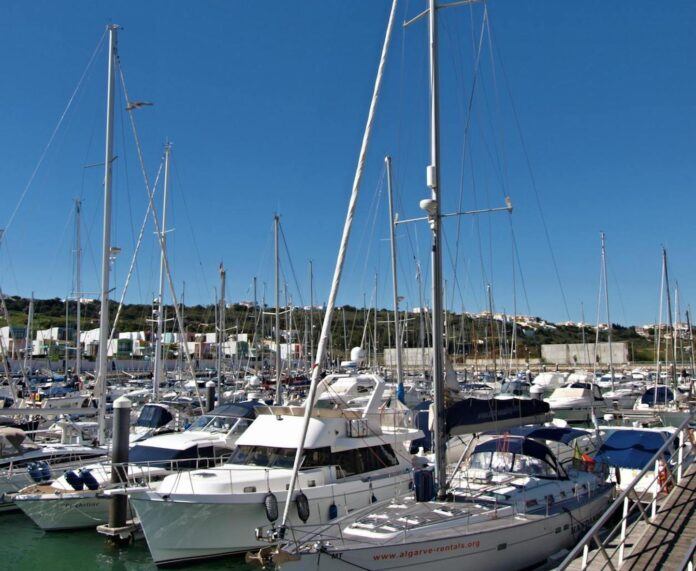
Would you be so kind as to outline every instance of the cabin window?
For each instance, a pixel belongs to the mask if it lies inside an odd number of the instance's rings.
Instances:
[[[303,469],[327,466],[331,465],[331,451],[329,447],[324,447],[322,448],[306,450],[304,452],[304,459],[302,463],[302,467]]]
[[[346,477],[374,471],[389,467],[398,465],[398,460],[390,444],[349,450],[333,454],[333,462],[338,468],[339,477]]]
[[[296,450],[295,448],[279,448],[260,446],[241,445],[237,447],[230,459],[230,463],[235,464],[252,465],[270,468],[284,468],[291,469],[294,465]],[[313,449],[305,450],[302,466],[303,469],[313,468],[323,466],[327,466],[331,464],[331,455],[329,447]]]

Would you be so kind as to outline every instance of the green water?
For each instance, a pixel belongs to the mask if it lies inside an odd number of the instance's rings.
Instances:
[[[101,569],[117,571],[153,571],[157,569],[150,557],[145,541],[141,540],[127,547],[119,549],[107,546],[104,538],[92,530],[57,532],[46,533],[42,531],[21,513],[2,513],[0,517],[0,569],[19,571],[80,571],[92,569]],[[194,569],[198,571],[219,571],[228,570],[245,571],[249,569],[240,558],[227,558],[216,561],[180,567],[176,569]]]

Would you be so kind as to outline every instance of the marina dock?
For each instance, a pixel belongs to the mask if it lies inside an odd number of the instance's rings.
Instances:
[[[696,546],[696,521],[693,516],[696,509],[696,465],[692,464],[686,469],[681,478],[678,477],[678,468],[666,474],[666,482],[660,486],[672,488],[660,499],[656,498],[654,506],[645,502],[645,494],[637,494],[632,486],[617,499],[605,516],[610,515],[624,504],[620,522],[613,527],[596,525],[588,531],[585,537],[557,569],[573,571],[628,570],[635,571],[653,569],[664,571],[680,571],[693,568],[694,553]],[[598,523],[612,519],[603,516]],[[655,479],[660,480],[656,470]]]

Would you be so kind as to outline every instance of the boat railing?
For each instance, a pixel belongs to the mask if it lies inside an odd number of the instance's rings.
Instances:
[[[663,444],[635,477],[567,555],[556,569],[561,570],[567,569],[578,557],[582,557],[580,569],[587,569],[596,559],[598,565],[607,565],[612,569],[619,569],[624,561],[626,539],[634,528],[641,522],[653,523],[659,508],[672,488],[678,485],[682,479],[684,470],[685,450],[691,446],[692,431],[689,426],[693,419],[693,413],[683,421],[677,429]],[[610,527],[610,523],[616,519],[619,509],[622,513],[617,522]]]
[[[113,467],[120,480],[119,484],[127,487],[132,484],[132,480],[137,480],[140,485],[145,485],[149,487],[155,482],[160,482],[164,470],[166,473],[187,474],[194,470],[219,467],[229,458],[229,454],[217,456],[175,459],[165,459],[141,461],[130,461],[116,464],[108,460],[92,463],[110,471]]]

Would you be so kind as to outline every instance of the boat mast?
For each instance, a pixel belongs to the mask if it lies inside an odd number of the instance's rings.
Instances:
[[[109,329],[109,280],[111,257],[111,216],[112,184],[113,139],[115,72],[117,53],[117,34],[118,26],[111,24],[107,27],[109,35],[107,86],[106,125],[104,171],[103,239],[102,260],[101,296],[98,370],[95,388],[95,396],[98,400],[99,405],[98,414],[98,439],[101,444],[105,444],[106,436],[106,425],[105,420],[107,377],[107,364]]]
[[[694,352],[694,345],[692,327],[690,316],[690,305],[685,313],[686,317],[690,345],[690,349],[689,356],[690,354],[691,377],[690,386],[692,386],[694,381],[694,375],[696,375],[695,359]]]
[[[425,365],[426,360],[425,351],[425,327],[424,318],[425,320],[422,280],[422,276],[420,262],[416,259],[416,278],[418,283],[419,305],[419,343],[421,350],[421,367],[423,367],[423,371],[424,373],[426,368]]]
[[[488,348],[490,352],[490,356],[492,360],[494,380],[497,380],[497,363],[496,358],[495,335],[496,325],[493,316],[493,311],[492,294],[491,283],[486,285],[489,317],[490,335],[490,340],[488,344]]]
[[[397,397],[399,401],[404,402],[403,375],[401,345],[401,338],[399,322],[398,276],[397,275],[397,262],[395,232],[395,219],[393,195],[392,168],[391,156],[385,156],[385,163],[387,174],[387,180],[389,211],[389,225],[392,275],[393,297],[393,305],[395,336],[395,354],[397,386]]]
[[[23,377],[25,382],[25,386],[28,387],[28,376],[33,366],[33,345],[32,334],[34,314],[34,292],[32,292],[28,310],[27,331],[25,339],[25,351],[23,369]]]
[[[656,373],[654,385],[654,396],[653,405],[657,404],[657,390],[658,384],[661,378],[661,350],[662,328],[663,307],[665,274],[666,268],[666,254],[663,247],[660,289],[659,306],[659,313],[656,337]]]
[[[672,380],[673,386],[676,390],[677,383],[676,370],[677,362],[676,348],[676,334],[672,317],[671,293],[670,292],[668,269],[667,256],[666,250],[663,246],[664,276],[665,274],[665,289],[667,297],[667,309],[669,329],[672,336],[673,356],[673,363],[671,368],[672,372]],[[667,357],[666,355],[665,361],[667,361]]]
[[[81,202],[80,198],[75,200],[75,290],[74,294],[76,298],[76,344],[75,367],[75,375],[79,378],[81,371],[81,298],[82,294],[81,279]]]
[[[378,312],[377,305],[378,283],[378,275],[379,274],[375,273],[374,288],[374,309],[373,324],[374,358],[373,371],[377,372],[378,368],[378,331],[377,333],[378,325],[378,318],[377,314]]]
[[[431,200],[423,202],[428,210],[432,237],[431,255],[432,275],[432,317],[433,363],[432,367],[435,415],[433,424],[434,438],[434,449],[436,458],[435,473],[438,499],[445,499],[447,483],[444,386],[443,349],[443,325],[442,314],[443,310],[441,232],[441,190],[439,184],[439,154],[440,142],[439,119],[438,39],[437,16],[437,0],[429,0],[428,16],[429,28],[430,110],[430,163],[426,172],[427,185],[431,190]]]
[[[585,319],[584,308],[584,304],[581,300],[581,317],[582,325],[581,329],[583,348],[584,348],[587,366],[589,367],[590,363],[589,348],[587,342],[585,328]]]
[[[314,355],[314,327],[313,320],[314,300],[313,293],[314,295],[313,280],[313,262],[310,258],[309,263],[310,293],[310,318],[309,316],[310,323],[309,327],[310,349],[310,364],[311,366],[311,361]]]
[[[350,236],[362,179],[368,146],[373,127],[375,114],[383,77],[396,12],[397,0],[393,0],[371,101],[351,191],[350,199],[343,230],[330,291],[324,316],[315,360],[312,366],[311,382],[305,404],[302,432],[296,453],[282,518],[278,535],[281,540],[284,536],[287,526],[287,522],[299,470],[304,454],[304,446],[321,372],[321,365],[324,360],[330,336],[331,323],[345,260],[346,252]]]
[[[171,144],[166,142],[165,149],[164,176],[163,197],[161,239],[164,248],[161,252],[160,261],[159,286],[157,301],[157,315],[154,363],[153,390],[153,397],[155,402],[159,402],[160,390],[160,385],[163,378],[163,364],[162,345],[164,321],[164,303],[163,305],[166,244],[166,218],[168,197],[170,164]]]
[[[280,299],[279,282],[280,278],[279,255],[279,217],[276,213],[274,216],[274,239],[275,261],[275,274],[274,278],[275,282],[275,352],[276,390],[274,405],[282,405],[281,368],[280,326]]]
[[[216,356],[217,382],[217,388],[218,402],[222,404],[222,378],[223,346],[225,339],[226,322],[225,317],[226,310],[225,303],[226,275],[226,270],[221,262],[219,270],[220,276],[220,293],[218,313],[217,334],[217,352]]]
[[[611,380],[612,392],[615,388],[615,380],[613,363],[612,342],[612,324],[610,316],[607,269],[606,258],[605,234],[601,231],[601,255],[604,280],[604,288],[607,323],[608,346],[609,354],[608,358]]]
[[[253,292],[254,314],[254,324],[251,347],[252,349],[256,344],[257,348],[259,346],[258,331],[258,327],[259,311],[257,297],[257,278],[255,275],[253,278]],[[247,364],[248,366],[251,355],[251,349],[249,352],[249,357],[247,360]],[[258,362],[258,354],[255,350],[256,362]]]

